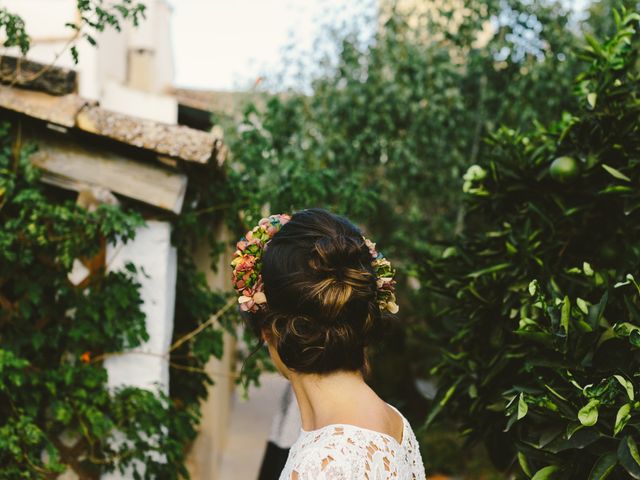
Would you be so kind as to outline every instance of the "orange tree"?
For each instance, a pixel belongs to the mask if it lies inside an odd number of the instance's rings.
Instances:
[[[491,136],[481,162],[469,168],[465,176],[467,231],[438,257],[424,263],[421,277],[434,305],[430,332],[439,347],[440,359],[433,371],[439,378],[439,391],[427,423],[445,413],[460,421],[471,442],[484,440],[496,464],[517,471],[520,478],[605,479],[640,478],[640,458],[637,445],[640,440],[640,156],[640,68],[638,54],[640,15],[623,11],[614,14],[615,34],[603,44],[589,35],[578,55],[587,67],[578,77],[575,89],[579,107],[549,126],[540,125],[528,135],[504,127]]]

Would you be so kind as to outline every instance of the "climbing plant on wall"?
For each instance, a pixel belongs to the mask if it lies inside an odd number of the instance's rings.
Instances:
[[[121,388],[111,394],[106,389],[106,373],[99,359],[102,354],[135,347],[148,338],[133,264],[124,272],[107,272],[92,261],[105,243],[130,239],[143,221],[138,214],[109,206],[101,206],[91,213],[70,201],[54,201],[38,181],[38,173],[28,161],[30,149],[14,144],[7,125],[3,123],[0,133],[0,476],[7,479],[28,478],[54,478],[69,466],[82,478],[98,478],[100,472],[142,460],[150,473],[181,471],[182,448],[162,430],[175,429],[185,418],[174,410],[170,399],[141,389]],[[77,286],[67,276],[75,259],[83,259],[91,270],[90,276]],[[126,442],[115,442],[112,436],[117,431],[124,436]]]
[[[0,138],[0,479],[54,478],[69,467],[83,479],[95,479],[108,470],[133,468],[133,478],[189,478],[183,462],[190,442],[195,438],[200,417],[200,401],[208,395],[206,387],[213,382],[203,369],[211,356],[222,356],[222,327],[210,317],[226,305],[228,315],[219,319],[231,332],[235,315],[225,292],[213,292],[192,259],[194,242],[212,237],[218,219],[209,215],[206,225],[196,221],[204,216],[197,209],[198,183],[189,191],[190,209],[175,224],[174,243],[178,249],[178,273],[174,341],[166,356],[171,368],[170,394],[125,386],[109,392],[103,360],[124,350],[134,350],[148,339],[136,275],[143,275],[132,263],[122,272],[105,270],[105,246],[109,243],[129,241],[144,222],[139,214],[125,207],[103,205],[92,211],[79,207],[74,199],[39,182],[39,173],[28,160],[32,147],[21,145],[6,123],[1,126]],[[91,274],[77,285],[68,276],[74,262],[81,261]],[[211,182],[220,181],[219,173],[211,172]],[[211,198],[204,195],[203,200],[210,206]]]

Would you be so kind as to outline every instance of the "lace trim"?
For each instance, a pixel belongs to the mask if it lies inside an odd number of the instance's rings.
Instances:
[[[398,411],[403,421],[403,437],[401,442],[387,434],[348,424],[332,424],[316,430],[308,431],[301,429],[301,435],[291,449],[287,462],[279,480],[425,480],[425,472],[415,436],[407,420]]]

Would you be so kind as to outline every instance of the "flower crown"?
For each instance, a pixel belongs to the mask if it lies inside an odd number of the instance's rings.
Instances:
[[[239,295],[238,301],[241,310],[247,312],[256,312],[266,309],[267,301],[261,276],[262,258],[266,245],[273,237],[291,218],[288,214],[278,214],[261,219],[259,224],[238,241],[231,265],[233,269],[233,287]],[[363,237],[365,243],[372,257],[372,266],[376,274],[377,288],[377,298],[381,310],[386,310],[393,314],[397,313],[399,309],[395,296],[395,283],[393,279],[395,272],[390,263],[375,247],[375,243]]]

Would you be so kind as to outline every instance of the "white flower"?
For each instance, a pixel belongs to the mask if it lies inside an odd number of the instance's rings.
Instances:
[[[392,314],[394,314],[398,312],[399,311],[399,307],[395,302],[391,301],[386,303],[386,309]]]
[[[487,173],[483,168],[478,165],[473,165],[468,168],[467,172],[463,176],[463,180],[471,182],[481,180],[486,177]]]

